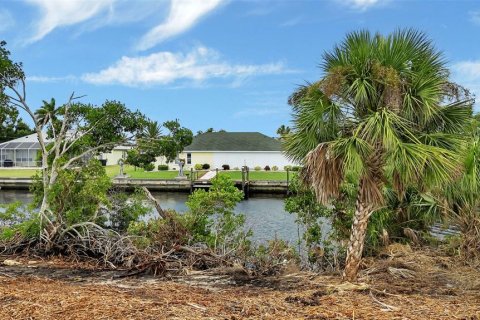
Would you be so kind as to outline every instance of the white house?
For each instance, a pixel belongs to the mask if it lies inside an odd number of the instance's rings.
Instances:
[[[185,169],[189,169],[198,164],[209,164],[211,169],[220,168],[224,165],[229,165],[230,169],[239,168],[246,165],[251,168],[258,166],[262,168],[266,166],[276,166],[280,169],[287,165],[294,165],[291,161],[287,159],[283,153],[280,141],[257,132],[210,132],[195,136],[191,144],[185,148],[184,152],[179,155],[185,162]],[[0,144],[0,166],[31,167],[39,165],[36,160],[40,146],[36,134],[26,136]],[[108,153],[100,154],[99,158],[105,160],[107,165],[117,165],[120,159],[125,159],[132,146],[118,146]],[[165,157],[158,157],[155,166],[156,167],[160,164],[166,164]],[[170,169],[178,169],[178,165],[174,163],[168,163]]]
[[[280,169],[287,165],[295,165],[282,154],[282,147],[280,141],[257,132],[209,132],[195,136],[191,144],[184,149],[180,156],[185,162],[185,169],[193,168],[197,164],[209,164],[211,169],[217,168],[221,169],[223,165],[229,165],[231,169],[240,168],[245,165],[251,168],[259,166],[263,169],[266,166],[276,166]],[[131,148],[126,146],[118,146],[110,153],[103,154],[101,158],[106,160],[108,166],[117,164],[120,159],[126,157],[126,152]],[[174,163],[166,163],[165,157],[158,157],[154,167],[156,167],[160,164],[168,164],[170,169],[178,169],[178,165]]]
[[[257,166],[264,168],[266,165],[271,167],[276,166],[281,169],[285,166],[294,164],[282,153],[281,142],[258,132],[210,132],[195,136],[191,145],[187,146],[181,156],[186,161],[186,168],[199,164],[209,164],[211,168],[222,168],[222,165],[229,165],[231,169],[246,166],[253,168]]]

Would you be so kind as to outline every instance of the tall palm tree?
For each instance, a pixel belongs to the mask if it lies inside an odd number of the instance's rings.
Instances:
[[[364,31],[349,33],[342,43],[324,54],[321,66],[325,74],[318,82],[302,87],[289,98],[293,108],[293,129],[285,143],[286,154],[292,159],[304,163],[303,180],[315,190],[318,201],[327,203],[339,195],[339,188],[346,175],[355,178],[358,184],[356,205],[347,254],[344,278],[349,281],[355,281],[361,260],[368,221],[370,216],[384,204],[383,188],[387,183],[401,196],[407,187],[413,185],[425,189],[440,185],[454,176],[461,170],[458,151],[463,147],[462,129],[471,115],[471,101],[455,99],[455,85],[448,82],[448,72],[444,59],[424,34],[411,30],[399,30],[387,36]]]

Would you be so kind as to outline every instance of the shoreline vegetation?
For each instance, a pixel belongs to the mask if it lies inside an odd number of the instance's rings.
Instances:
[[[164,171],[146,171],[142,168],[137,168],[125,164],[124,171],[128,176],[129,178],[138,179],[175,179],[178,175],[178,171],[174,170]],[[256,171],[252,170],[250,173],[250,180],[281,181],[287,181],[287,171]],[[29,178],[36,174],[40,170],[36,169],[12,169],[0,168],[0,178]],[[219,169],[219,174],[227,176],[233,180],[242,180],[242,176],[241,171],[233,170],[223,171]],[[105,167],[107,175],[111,178],[116,177],[120,171],[120,166],[116,165]],[[201,170],[199,173],[199,178],[208,171]],[[186,175],[190,175],[190,171],[185,171]],[[292,171],[289,175],[293,175]]]

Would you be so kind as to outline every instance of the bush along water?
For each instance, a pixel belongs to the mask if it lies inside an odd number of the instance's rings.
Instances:
[[[343,266],[346,250],[345,245],[349,238],[353,218],[356,195],[358,186],[348,180],[341,185],[340,196],[328,205],[319,204],[313,191],[302,183],[297,174],[294,174],[289,188],[291,196],[285,199],[285,210],[296,215],[297,221],[304,229],[301,248],[305,248],[303,263],[314,270],[340,270]],[[374,212],[368,225],[364,251],[365,255],[375,255],[386,245],[392,242],[407,242],[418,244],[428,239],[430,226],[440,218],[440,212],[432,196],[427,193],[422,193],[410,187],[401,198],[391,188],[385,187],[384,191],[386,202],[383,208]]]
[[[232,180],[220,174],[212,180],[210,191],[198,190],[188,197],[186,212],[178,213],[172,210],[163,210],[157,200],[151,200],[159,213],[158,217],[146,220],[145,216],[153,211],[144,200],[153,198],[148,191],[137,190],[131,195],[111,189],[111,181],[98,161],[92,159],[86,166],[62,171],[50,193],[51,223],[58,229],[46,229],[51,236],[47,245],[38,241],[42,224],[33,209],[41,198],[41,177],[37,177],[32,189],[35,195],[34,204],[26,211],[18,202],[0,210],[0,218],[3,224],[0,228],[0,245],[5,253],[27,251],[42,256],[59,254],[63,256],[96,261],[105,267],[121,266],[134,269],[138,272],[149,272],[160,274],[181,272],[185,268],[202,269],[239,264],[252,275],[279,273],[288,261],[295,261],[296,256],[288,245],[280,241],[275,241],[259,246],[253,246],[250,239],[252,232],[245,227],[245,215],[234,212],[234,208],[243,198],[243,193],[236,188]]]

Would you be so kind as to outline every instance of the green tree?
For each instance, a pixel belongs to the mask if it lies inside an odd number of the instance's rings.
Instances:
[[[281,125],[277,130],[276,132],[280,139],[285,139],[286,136],[291,132],[291,128],[289,126]]]
[[[6,105],[0,105],[0,143],[6,141],[10,140],[27,135],[32,134],[33,130],[19,117],[19,112],[14,108],[10,106]]]
[[[157,121],[147,121],[144,126],[144,128],[140,135],[137,138],[136,144],[135,148],[131,149],[127,153],[126,163],[138,167],[145,168],[156,160],[156,157],[160,155],[160,142],[162,138],[162,134],[161,127]]]
[[[181,126],[178,119],[172,121],[166,121],[163,125],[169,132],[168,134],[164,135],[160,141],[160,154],[164,156],[168,162],[175,161],[179,166],[179,176],[183,176],[183,167],[184,163],[182,159],[179,159],[179,154],[183,151],[185,147],[191,144],[193,138],[193,134],[191,130],[187,128]]]
[[[203,242],[214,248],[225,246],[229,247],[233,245],[238,245],[250,235],[250,231],[244,232],[245,215],[234,213],[235,206],[243,199],[243,192],[237,189],[230,177],[219,175],[212,179],[212,185],[209,191],[201,190],[196,190],[188,199],[186,203],[188,210],[183,217],[186,227],[191,233],[193,237],[192,242]]]
[[[340,187],[346,176],[352,177],[358,184],[355,209],[348,247],[344,277],[348,281],[355,281],[361,260],[369,217],[383,207],[385,200],[383,190],[385,185],[389,184],[399,197],[403,195],[409,186],[416,186],[422,190],[438,186],[454,177],[460,170],[460,154],[464,141],[462,132],[466,122],[471,117],[471,101],[459,96],[458,87],[448,81],[448,70],[441,53],[436,50],[424,34],[411,30],[401,30],[385,36],[364,31],[348,34],[343,42],[331,51],[324,54],[321,66],[325,75],[317,82],[301,88],[291,96],[290,101],[293,107],[294,127],[285,144],[286,152],[292,159],[305,162],[303,178],[306,183],[312,186],[319,202],[328,203],[339,196]]]

